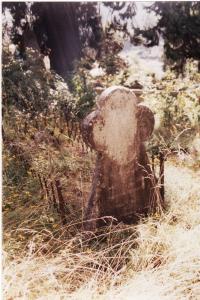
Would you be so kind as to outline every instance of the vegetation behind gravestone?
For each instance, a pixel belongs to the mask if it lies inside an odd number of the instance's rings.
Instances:
[[[4,168],[8,180],[7,187],[12,185],[11,178],[17,182],[23,182],[30,169],[34,167],[40,175],[48,179],[50,174],[53,179],[60,178],[63,186],[67,186],[66,175],[80,168],[80,163],[72,163],[72,156],[66,147],[77,138],[80,139],[79,124],[84,117],[93,107],[96,99],[95,86],[100,83],[103,89],[114,84],[125,84],[129,74],[126,66],[117,75],[106,74],[95,79],[90,76],[90,72],[81,61],[77,66],[71,80],[70,91],[64,81],[55,73],[45,69],[41,55],[31,49],[27,50],[27,59],[23,60],[13,56],[4,48],[3,57],[3,72],[2,97],[3,119],[4,153],[13,165],[18,164],[17,175],[11,172],[11,164],[8,170]],[[177,78],[170,70],[162,81],[157,81],[150,87],[144,87],[144,100],[155,113],[156,120],[156,128],[149,149],[151,155],[158,155],[163,152],[166,156],[173,151],[178,151],[182,148],[189,150],[188,145],[199,131],[199,88],[198,84],[199,74],[195,72],[194,64],[188,63],[187,75],[183,78]],[[86,158],[86,174],[89,172]],[[87,61],[92,66],[93,62]]]
[[[200,41],[199,37],[200,15],[200,5],[199,1],[175,1],[173,2],[157,1],[149,5],[146,5],[146,10],[156,15],[157,21],[145,28],[135,28],[134,34],[132,38],[134,44],[143,44],[148,47],[158,45],[160,40],[162,39],[164,43],[164,59],[165,67],[169,66],[178,73],[183,73],[188,60],[191,59],[199,61],[200,59]],[[198,73],[200,70],[200,63],[198,63]]]
[[[88,175],[90,163],[86,158],[84,162],[73,159],[73,150],[69,150],[76,137],[68,134],[74,121],[77,122],[79,116],[77,112],[81,111],[81,105],[77,104],[77,99],[70,93],[66,84],[58,75],[45,69],[42,58],[40,54],[30,49],[27,52],[27,58],[24,60],[14,57],[4,48],[3,57],[3,71],[2,94],[3,124],[3,133],[4,147],[3,156],[4,166],[3,170],[4,184],[4,200],[3,209],[10,212],[24,204],[31,205],[42,195],[44,202],[52,182],[54,185],[57,179],[63,186],[62,194],[69,181],[67,178],[73,177],[82,170],[81,176],[88,179]],[[66,118],[73,122],[67,125]],[[68,108],[67,112],[62,108]]]
[[[143,28],[138,28],[134,21],[137,11],[139,11],[138,6],[133,2],[117,2],[91,3],[85,3],[79,2],[71,4],[72,3],[35,3],[3,2],[3,12],[9,9],[13,18],[13,26],[11,30],[11,34],[12,42],[18,46],[21,57],[26,57],[26,47],[33,47],[45,55],[49,55],[52,66],[57,73],[66,78],[67,72],[73,70],[73,62],[83,56],[86,49],[90,49],[94,53],[94,59],[99,59],[104,56],[104,48],[106,43],[106,39],[114,40],[114,36],[119,35],[124,39],[129,39],[132,44],[137,45],[143,44],[147,47],[158,45],[161,38],[164,42],[164,58],[165,68],[169,65],[179,73],[183,72],[188,59],[200,60],[199,34],[199,23],[200,5],[198,1],[170,2],[157,1],[156,3],[146,5],[146,10],[155,16],[155,22]],[[100,5],[102,9],[106,5],[109,18],[106,28],[104,28],[100,11]],[[113,56],[108,55],[107,60],[107,70],[112,72],[113,68]],[[107,52],[114,54],[113,50],[114,42]],[[22,34],[18,34],[20,29]],[[68,53],[67,57],[64,53]]]
[[[196,165],[200,162],[200,158],[197,150],[193,146],[196,140],[199,139],[200,125],[200,89],[199,85],[200,75],[196,70],[197,66],[195,62],[188,61],[186,66],[187,68],[184,77],[182,76],[177,77],[173,72],[169,71],[166,74],[164,78],[158,81],[152,86],[146,89],[144,93],[144,101],[155,113],[156,124],[150,147],[150,151],[157,156],[159,152],[163,152],[166,156],[174,152],[179,153],[182,151],[189,154],[194,154],[195,161]]]

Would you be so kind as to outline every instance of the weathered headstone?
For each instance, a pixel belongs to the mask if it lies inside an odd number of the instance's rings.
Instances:
[[[85,214],[85,230],[92,230],[101,225],[103,221],[95,220],[106,216],[110,216],[126,223],[134,222],[139,214],[144,214],[148,212],[154,191],[154,185],[152,179],[152,174],[148,159],[143,142],[149,139],[154,127],[154,116],[150,109],[145,106],[137,104],[137,99],[134,93],[128,89],[120,86],[116,86],[107,89],[102,93],[97,102],[97,108],[84,119],[82,127],[83,138],[88,145],[97,151],[97,158],[92,187]]]

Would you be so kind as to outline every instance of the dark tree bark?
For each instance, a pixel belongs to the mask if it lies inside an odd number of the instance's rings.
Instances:
[[[26,59],[26,48],[29,47],[39,51],[45,55],[49,55],[51,66],[58,74],[65,78],[73,69],[74,61],[79,59],[81,54],[80,27],[80,2],[36,2],[32,4],[31,9],[28,9],[27,2],[4,2],[2,6],[3,10],[9,9],[13,17],[12,39],[14,44],[18,45],[19,54],[21,58]],[[27,20],[27,14],[32,14],[36,19],[32,21],[31,25]],[[18,32],[17,28],[21,28],[22,34]],[[25,20],[22,24],[21,20]]]
[[[64,77],[66,77],[68,72],[73,69],[73,64],[75,60],[80,58],[81,49],[81,45],[79,37],[79,28],[78,23],[77,12],[76,12],[78,4],[74,3],[52,3],[46,2],[48,3],[34,3],[33,8],[33,13],[39,16],[38,20],[34,23],[34,31],[41,49],[44,53],[50,49],[49,54],[50,59],[51,63],[51,67],[59,74]]]

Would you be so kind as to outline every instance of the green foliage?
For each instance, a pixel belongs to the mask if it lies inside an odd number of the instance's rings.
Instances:
[[[25,160],[21,159],[21,157],[8,150],[6,146],[3,151],[3,206],[2,204],[3,211],[9,212],[13,211],[20,206],[22,206],[31,201],[33,203],[36,198],[37,200],[38,194],[38,181],[30,176],[30,172]]]
[[[12,57],[8,52],[4,51],[3,54],[3,65],[2,76],[3,80],[2,84],[3,104],[4,107],[15,106],[15,108],[22,112],[30,113],[32,117],[41,112],[46,112],[51,101],[52,101],[50,91],[51,86],[53,77],[46,71],[41,55],[35,51],[29,50],[26,60],[17,59]]]
[[[5,180],[6,180],[8,185],[20,185],[23,181],[27,174],[27,169],[25,165],[23,164],[22,163],[16,155],[12,155],[12,153],[6,149],[5,148],[3,155],[3,163],[4,161],[3,170],[3,176]]]
[[[118,70],[116,63],[115,64],[116,60],[115,57],[111,54],[112,55],[107,55],[102,65],[105,65],[106,71],[108,74],[112,74],[112,75],[116,73]]]
[[[199,83],[200,77],[199,73],[196,73],[196,69],[194,64],[188,61],[187,69],[188,67],[187,74],[184,78],[180,76],[177,78],[170,70],[163,79],[155,84],[151,90],[147,90],[145,96],[145,101],[155,113],[156,123],[155,133],[154,134],[151,145],[155,152],[160,152],[157,150],[171,149],[175,149],[178,151],[179,148],[189,149],[191,143],[195,137],[200,131],[200,90]]]
[[[71,187],[70,193],[72,194],[75,188],[78,194],[79,189],[71,183],[71,176],[73,177],[80,172],[83,180],[85,180],[85,171],[88,179],[88,161],[79,163],[74,155],[74,151],[81,153],[81,148],[80,143],[78,149],[69,150],[71,143],[75,141],[75,136],[69,137],[68,130],[70,125],[66,121],[70,121],[73,128],[77,129],[77,124],[91,108],[94,103],[94,94],[92,89],[83,81],[81,76],[75,75],[73,79],[73,93],[70,93],[68,87],[62,78],[50,71],[45,69],[43,62],[42,56],[32,50],[28,49],[26,60],[22,60],[17,57],[13,57],[9,52],[4,49],[3,66],[3,110],[4,168],[3,172],[4,182],[4,199],[3,208],[9,220],[13,218],[17,223],[21,221],[15,213],[15,210],[21,210],[24,204],[28,208],[34,206],[34,201],[39,202],[41,198],[43,202],[43,208],[46,204],[48,210],[49,196],[50,191],[52,200],[53,190],[58,203],[58,197],[55,182],[60,181],[63,199],[65,199],[65,193],[69,191],[68,183]],[[81,208],[75,211],[80,215]],[[46,226],[47,221],[44,221]]]
[[[63,103],[73,103],[73,100],[66,84],[63,79],[53,72],[46,70],[43,60],[43,57],[36,51],[29,49],[27,51],[27,56],[25,61],[10,54],[6,48],[3,50],[3,61],[2,76],[3,80],[2,85],[2,99],[3,117],[4,126],[8,126],[7,131],[13,128],[15,132],[12,133],[17,134],[22,133],[21,136],[32,126],[36,129],[42,130],[47,128],[54,131],[54,127],[58,125],[57,119],[62,115],[61,111]]]
[[[90,112],[94,105],[95,104],[96,94],[91,84],[88,80],[87,76],[87,72],[82,67],[80,63],[80,67],[79,69],[77,65],[77,72],[74,72],[74,74],[69,82],[69,87],[75,100],[74,107],[73,105],[74,115],[76,120],[81,120]]]
[[[154,4],[147,8],[149,11],[153,12],[158,16],[158,20],[156,25],[142,30],[138,28],[135,32],[135,36],[138,37],[143,36],[145,39],[145,45],[149,47],[152,46],[158,45],[161,36],[164,40],[164,51],[166,59],[165,63],[171,65],[172,68],[176,69],[179,73],[184,71],[184,67],[188,59],[200,60],[200,34],[199,30],[200,24],[200,3],[197,1],[192,1],[188,2],[178,1],[170,2],[156,1]]]

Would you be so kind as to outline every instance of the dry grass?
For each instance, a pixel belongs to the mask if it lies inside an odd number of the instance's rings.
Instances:
[[[160,216],[156,215],[140,222],[137,226],[126,226],[121,224],[104,229],[89,237],[79,233],[79,226],[72,223],[64,228],[56,228],[52,231],[46,227],[38,229],[23,222],[16,229],[23,237],[26,233],[29,237],[23,244],[16,245],[14,253],[10,251],[16,241],[9,240],[9,236],[5,237],[4,266],[4,299],[82,299],[106,299],[166,300],[199,299],[200,293],[200,204],[199,173],[190,171],[183,167],[169,164],[166,169],[166,185],[168,205],[168,210]]]

